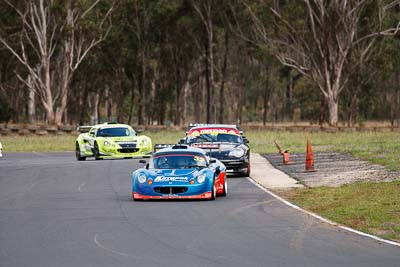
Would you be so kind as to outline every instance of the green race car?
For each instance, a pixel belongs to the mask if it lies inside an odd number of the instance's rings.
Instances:
[[[84,160],[88,157],[93,157],[97,160],[105,158],[125,158],[150,157],[150,153],[152,152],[152,142],[150,138],[144,135],[138,136],[137,134],[129,125],[113,123],[106,123],[87,127],[87,126],[81,127],[90,129],[87,133],[83,133],[79,135],[76,141],[76,159],[80,161]]]

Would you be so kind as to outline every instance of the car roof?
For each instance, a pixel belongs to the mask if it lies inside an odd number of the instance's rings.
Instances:
[[[95,125],[92,127],[105,129],[108,128],[130,128],[132,127],[126,124],[112,123],[113,124],[107,123],[103,123],[105,124],[101,124]]]
[[[154,153],[153,156],[163,155],[168,154],[195,154],[199,155],[206,156],[206,152],[205,151],[201,149],[188,146],[186,147],[188,148],[178,148],[178,146],[174,146],[176,147],[170,147],[161,149]]]

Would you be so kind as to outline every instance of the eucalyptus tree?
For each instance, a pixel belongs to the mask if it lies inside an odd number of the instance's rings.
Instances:
[[[273,48],[276,56],[282,64],[294,68],[300,73],[314,82],[325,98],[328,104],[330,125],[338,125],[338,109],[339,97],[350,77],[350,73],[344,70],[350,69],[349,64],[354,64],[349,59],[356,45],[367,42],[360,54],[360,61],[363,55],[368,52],[374,44],[371,40],[383,35],[392,35],[397,33],[399,24],[392,25],[387,28],[383,28],[383,23],[389,9],[398,4],[398,0],[389,2],[385,1],[371,0],[339,1],[304,0],[299,2],[281,1],[270,1],[274,3],[264,5],[264,9],[270,10],[274,17],[273,24],[267,24],[253,6],[244,1],[244,3],[254,23],[254,30],[257,39]],[[372,6],[373,13],[369,13],[368,19],[374,22],[367,25],[364,24],[364,10]]]
[[[103,41],[107,34],[108,25],[106,21],[110,16],[113,6],[109,6],[104,13],[96,11],[96,15],[102,16],[99,20],[95,21],[95,29],[98,35],[89,35],[82,21],[94,11],[100,4],[100,0],[90,3],[86,1],[28,0],[19,6],[8,0],[2,0],[14,10],[19,17],[21,25],[20,32],[20,40],[13,40],[18,43],[18,48],[12,45],[6,36],[0,36],[0,43],[10,51],[27,71],[27,76],[17,72],[17,77],[29,88],[34,91],[39,98],[46,112],[46,120],[50,123],[60,124],[67,104],[68,86],[73,74],[91,49]],[[33,51],[33,56],[29,55],[29,51]]]

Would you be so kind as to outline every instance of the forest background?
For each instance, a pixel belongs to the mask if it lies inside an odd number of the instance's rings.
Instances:
[[[82,125],[114,120],[135,125],[184,125],[190,122],[257,124],[306,121],[314,124],[335,126],[344,125],[351,127],[361,125],[368,120],[389,121],[392,127],[399,127],[400,123],[400,0],[355,0],[349,1],[295,0],[111,0],[0,0],[0,122],[47,124],[52,125]]]

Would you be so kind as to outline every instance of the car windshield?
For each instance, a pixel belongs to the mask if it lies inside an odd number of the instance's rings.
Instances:
[[[201,168],[206,167],[206,159],[204,156],[188,154],[183,155],[181,154],[169,154],[167,155],[162,155],[154,157],[152,161],[152,165],[153,165],[155,169],[180,169]]]
[[[115,137],[134,136],[136,135],[134,131],[128,128],[124,127],[119,127],[121,128],[105,128],[101,129],[97,132],[97,136],[102,137]]]
[[[242,140],[240,136],[229,134],[220,133],[215,135],[209,134],[202,134],[194,136],[189,136],[187,140],[188,143],[191,144],[196,143],[211,142],[216,143],[214,142],[223,143],[242,143]]]

